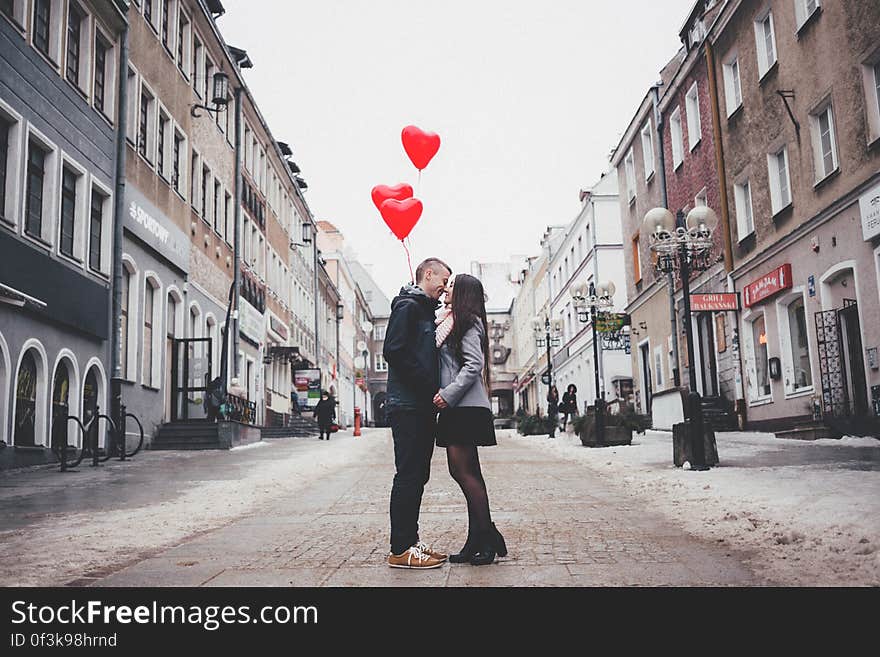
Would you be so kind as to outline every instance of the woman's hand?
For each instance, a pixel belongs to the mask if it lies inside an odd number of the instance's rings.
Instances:
[[[439,390],[433,398],[433,402],[435,406],[441,409],[448,408],[448,403],[441,397]]]

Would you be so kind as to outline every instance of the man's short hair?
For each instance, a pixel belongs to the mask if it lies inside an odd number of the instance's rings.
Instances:
[[[431,257],[426,259],[419,264],[415,272],[416,278],[416,283],[417,283],[423,280],[425,273],[428,269],[435,269],[435,265],[439,265],[445,268],[451,274],[452,270],[450,266],[438,258]]]

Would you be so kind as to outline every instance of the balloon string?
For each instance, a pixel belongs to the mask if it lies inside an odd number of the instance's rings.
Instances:
[[[421,169],[418,170],[417,185],[417,193],[416,191],[417,198],[420,198],[420,191],[421,173]]]
[[[409,250],[404,240],[400,240],[403,246],[406,253],[408,265],[410,271],[411,277],[411,282],[415,282],[414,278]]]

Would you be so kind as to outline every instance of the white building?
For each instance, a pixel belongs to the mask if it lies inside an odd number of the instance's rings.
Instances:
[[[597,398],[592,326],[579,320],[570,291],[577,283],[597,284],[603,281],[613,281],[617,289],[610,312],[623,312],[626,305],[625,273],[616,170],[611,169],[591,188],[581,192],[582,209],[566,230],[564,238],[558,248],[553,250],[549,268],[550,317],[561,321],[562,329],[558,347],[552,348],[553,376],[561,397],[568,385],[573,383],[577,388],[580,413]],[[602,350],[600,341],[599,354],[600,392],[609,403],[630,393],[632,380],[630,355],[624,350]]]

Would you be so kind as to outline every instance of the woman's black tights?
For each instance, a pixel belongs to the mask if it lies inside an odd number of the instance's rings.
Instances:
[[[485,532],[491,529],[491,519],[486,486],[482,475],[476,446],[449,445],[447,449],[447,456],[449,471],[451,475],[459,485],[466,499],[467,505],[469,525],[469,534],[475,534],[479,532]]]

